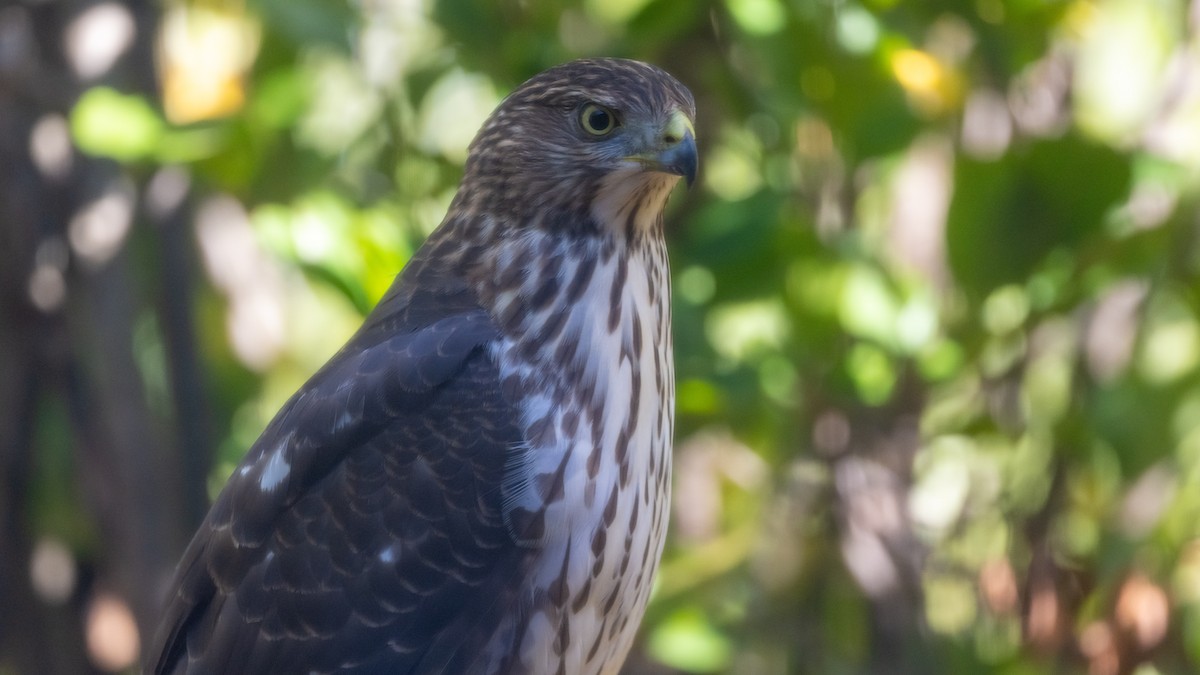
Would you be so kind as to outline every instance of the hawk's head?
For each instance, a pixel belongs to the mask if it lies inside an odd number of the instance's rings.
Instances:
[[[598,226],[629,210],[659,216],[664,200],[680,176],[692,183],[698,164],[694,133],[695,104],[689,91],[669,74],[651,65],[629,60],[604,58],[578,60],[547,70],[524,83],[498,106],[472,144],[463,183],[473,187],[462,206],[469,210],[486,203],[491,214],[511,222],[541,227],[582,226],[592,216]]]

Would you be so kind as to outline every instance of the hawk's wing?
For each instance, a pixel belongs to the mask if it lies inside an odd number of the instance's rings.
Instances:
[[[327,672],[337,669],[392,673],[462,671],[467,653],[478,655],[500,616],[517,599],[507,596],[527,551],[516,546],[503,521],[501,487],[506,464],[520,440],[513,408],[501,394],[496,366],[486,350],[497,331],[485,312],[453,293],[415,303],[388,297],[361,332],[284,406],[236,470],[183,557],[150,663],[154,673],[262,673]]]

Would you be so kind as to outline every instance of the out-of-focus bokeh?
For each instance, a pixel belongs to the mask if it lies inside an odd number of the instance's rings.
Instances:
[[[583,0],[551,3],[477,0],[10,0],[0,7],[0,674],[129,672],[153,625],[165,580],[212,495],[284,399],[337,349],[446,210],[474,131],[503,94],[541,69],[579,55],[621,55],[659,63],[697,95],[703,179],[671,207],[678,397],[675,503],[670,545],[629,673],[995,674],[1165,675],[1200,671],[1200,1],[1169,0]]]

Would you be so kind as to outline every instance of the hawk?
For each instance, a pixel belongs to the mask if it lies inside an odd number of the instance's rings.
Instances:
[[[661,553],[668,516],[674,399],[669,272],[662,225],[664,203],[681,176],[691,183],[697,172],[693,97],[677,80],[656,67],[626,59],[585,59],[554,67],[525,82],[495,109],[471,145],[463,179],[448,213],[349,342],[282,407],[228,481],[179,563],[146,670],[155,673],[617,673],[644,612]]]

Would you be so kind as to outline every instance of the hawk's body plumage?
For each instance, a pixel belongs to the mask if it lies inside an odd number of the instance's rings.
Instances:
[[[349,343],[286,404],[235,472],[179,564],[171,600],[148,665],[155,673],[615,673],[626,656],[649,595],[666,528],[674,400],[667,258],[661,229],[662,208],[679,175],[695,176],[694,105],[687,89],[657,68],[630,61],[598,59],[568,63],[531,79],[501,104],[473,143],[462,185],[447,216]]]

